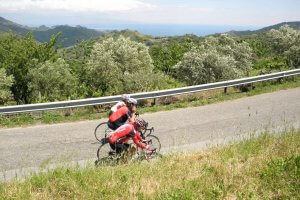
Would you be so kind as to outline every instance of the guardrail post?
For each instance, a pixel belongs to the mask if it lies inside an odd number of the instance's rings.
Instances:
[[[227,87],[225,87],[224,90],[224,94],[227,94]]]
[[[284,77],[281,77],[277,79],[278,84],[279,83],[283,83],[284,81]]]
[[[72,108],[66,108],[64,111],[64,115],[67,117],[72,115]]]
[[[156,98],[154,98],[152,104],[151,102],[151,106],[155,106],[156,104]]]

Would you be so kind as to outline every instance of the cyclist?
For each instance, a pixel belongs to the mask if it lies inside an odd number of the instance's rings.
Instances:
[[[127,94],[123,94],[122,96],[121,94],[121,101],[117,102],[111,109],[111,111],[110,115],[115,112],[120,108],[127,105],[128,101],[130,97],[131,96]]]
[[[130,122],[134,122],[135,120],[136,112],[136,108],[137,102],[135,99],[131,98],[129,98],[127,102],[127,106],[124,106],[120,108],[115,112],[114,112],[109,116],[108,127],[113,130],[115,130],[128,121]]]
[[[112,149],[116,151],[116,154],[119,154],[128,149],[130,145],[126,142],[130,139],[132,139],[135,144],[139,147],[143,149],[147,149],[147,150],[151,151],[151,147],[148,145],[146,145],[142,142],[145,142],[140,135],[139,131],[140,131],[142,127],[146,126],[146,122],[142,119],[138,118],[136,118],[134,123],[130,122],[123,125],[113,132],[111,134],[109,137],[109,142]]]

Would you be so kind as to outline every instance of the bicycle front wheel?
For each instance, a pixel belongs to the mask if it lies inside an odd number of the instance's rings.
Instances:
[[[100,142],[102,141],[102,139],[107,137],[109,132],[110,132],[110,129],[108,127],[108,123],[106,122],[102,122],[104,123],[100,123],[95,129],[94,134],[96,139]]]
[[[156,149],[156,153],[159,153],[161,149],[161,144],[158,137],[157,137],[153,135],[147,135],[145,139],[151,147],[152,149]]]

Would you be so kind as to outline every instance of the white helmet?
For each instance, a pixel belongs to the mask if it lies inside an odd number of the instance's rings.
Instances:
[[[135,104],[136,105],[137,104],[137,100],[133,98],[129,98],[128,101],[129,104]]]
[[[130,97],[130,95],[126,94],[122,94],[121,96],[121,100],[126,101],[128,101]]]

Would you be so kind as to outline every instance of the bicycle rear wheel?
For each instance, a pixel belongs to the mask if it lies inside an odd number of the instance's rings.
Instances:
[[[95,164],[98,165],[111,164],[114,159],[114,151],[112,151],[111,146],[110,148],[109,142],[106,142],[99,146],[99,147],[97,151],[97,156],[98,160],[96,160]]]
[[[94,134],[96,139],[100,142],[102,141],[102,139],[107,137],[110,131],[110,129],[109,129],[107,124],[109,123],[105,122],[102,122],[104,123],[100,123],[95,129]]]

